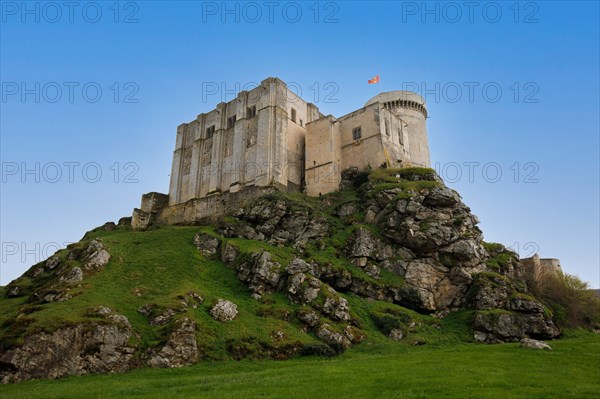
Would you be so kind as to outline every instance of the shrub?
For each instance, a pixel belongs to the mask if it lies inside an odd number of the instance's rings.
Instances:
[[[534,277],[530,276],[526,278],[530,289],[533,295],[541,300],[552,310],[554,322],[560,326],[572,328],[582,327],[590,329],[596,329],[600,327],[600,301],[589,288],[589,284],[578,277],[558,271],[559,272],[546,272]]]

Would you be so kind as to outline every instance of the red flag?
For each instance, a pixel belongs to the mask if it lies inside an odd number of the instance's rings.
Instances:
[[[381,76],[377,75],[375,77],[369,80],[368,81],[369,84],[374,84],[379,82],[380,81],[380,77]]]

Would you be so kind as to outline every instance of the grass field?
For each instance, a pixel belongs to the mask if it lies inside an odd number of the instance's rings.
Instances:
[[[600,398],[600,335],[581,333],[573,337],[551,342],[554,351],[536,351],[521,349],[518,344],[483,345],[475,344],[453,344],[412,347],[401,345],[355,348],[336,358],[324,359],[313,357],[279,361],[228,361],[204,362],[188,368],[163,370],[143,369],[119,375],[100,375],[76,377],[52,381],[31,381],[13,385],[0,386],[0,397],[5,398],[179,398],[463,398]]]

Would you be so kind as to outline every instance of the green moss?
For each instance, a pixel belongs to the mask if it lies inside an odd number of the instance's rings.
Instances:
[[[482,243],[485,249],[490,253],[501,252],[505,249],[504,245],[503,245],[499,243],[488,242],[484,242]]]

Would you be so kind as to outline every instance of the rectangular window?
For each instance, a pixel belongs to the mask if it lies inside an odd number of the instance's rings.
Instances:
[[[256,116],[256,106],[252,106],[247,108],[247,118],[252,118]]]
[[[353,140],[359,140],[362,136],[361,126],[360,128],[360,126],[353,129],[352,134]]]
[[[234,127],[236,120],[236,115],[235,115],[228,117],[227,122],[227,129],[230,129]]]
[[[293,108],[291,108],[291,120],[294,122],[296,122],[296,110]]]
[[[215,129],[215,125],[212,125],[207,128],[206,129],[206,138],[210,138],[214,135]]]

